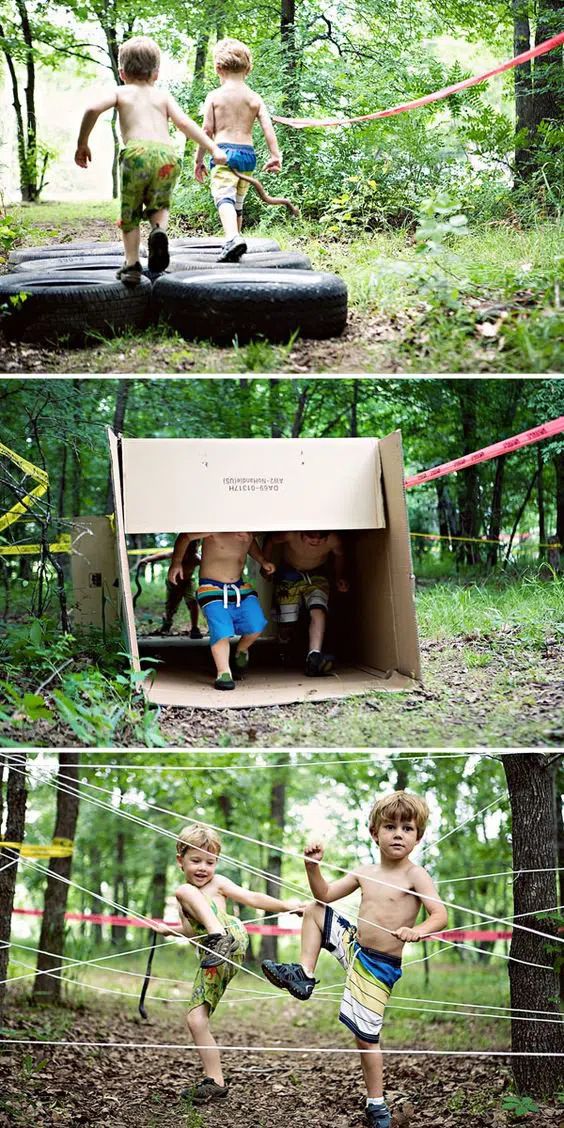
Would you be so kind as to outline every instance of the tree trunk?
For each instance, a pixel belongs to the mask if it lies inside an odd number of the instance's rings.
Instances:
[[[489,540],[499,542],[502,518],[502,503],[505,463],[505,455],[495,459],[496,467],[492,495],[490,521],[488,533]],[[499,560],[500,548],[499,543],[489,543],[487,550],[487,562],[490,567],[495,567]]]
[[[537,445],[537,470],[538,474],[537,481],[537,503],[539,534],[539,539],[538,562],[541,563],[546,554],[546,548],[541,547],[546,544],[547,535],[544,498],[543,467],[543,457],[540,445]]]
[[[113,427],[114,432],[118,434],[122,432],[124,424],[127,404],[130,391],[131,380],[123,379],[118,381],[114,414]],[[106,501],[106,513],[113,513],[114,503],[111,468],[108,473],[108,479]]]
[[[81,512],[81,471],[80,450],[76,438],[72,448],[72,471],[71,494],[71,517],[78,517]],[[73,379],[73,420],[75,435],[79,433],[80,419],[80,402],[82,387],[82,381],[79,379]]]
[[[512,818],[513,869],[517,872],[514,884],[514,914],[528,928],[537,929],[554,937],[554,942],[514,927],[510,951],[513,962],[509,962],[510,995],[511,1005],[516,1011],[537,1010],[559,1017],[557,960],[562,956],[558,939],[558,924],[554,912],[550,918],[533,915],[557,904],[556,866],[558,857],[554,769],[549,766],[548,758],[536,754],[505,755],[503,762],[508,787]],[[553,1057],[516,1056],[512,1060],[515,1083],[519,1092],[541,1098],[554,1097],[564,1081],[564,1071],[560,1060]],[[564,1024],[512,1021],[512,1051],[516,1054],[564,1054]],[[547,870],[528,874],[525,870]]]
[[[562,816],[562,804],[559,797],[564,793],[564,770],[561,764],[557,766],[555,791],[556,807],[557,841],[557,846],[559,873],[559,904],[564,906],[564,820]],[[560,987],[560,1000],[564,1004],[564,959],[561,959],[559,971]]]
[[[16,883],[19,853],[19,849],[5,847],[0,850],[0,1025],[4,1026],[4,1016],[6,989],[6,981],[10,950],[11,920]],[[18,771],[10,769],[8,774],[6,808],[6,825],[2,836],[4,841],[22,843],[24,836],[27,793],[26,788],[26,776],[21,773],[25,770],[27,755],[26,750],[18,751]]]
[[[127,905],[127,889],[125,871],[125,839],[124,832],[119,830],[116,837],[116,849],[114,863],[114,875],[113,900],[118,904]],[[111,924],[111,941],[113,945],[119,948],[123,947],[125,943],[125,926],[116,924]],[[113,916],[125,916],[124,910],[114,907],[111,911]]]
[[[91,874],[89,883],[92,894],[101,894],[102,879],[101,858],[101,854],[98,846],[92,841],[90,848],[90,860]],[[97,946],[102,944],[103,936],[103,925],[94,923],[91,927],[92,931],[91,936],[93,944]],[[90,910],[93,914],[99,914],[102,910],[101,902],[98,897],[92,896]]]
[[[280,771],[275,771],[271,787],[270,818],[269,838],[274,843],[282,843],[285,823],[287,778],[287,768],[282,767]],[[281,893],[280,879],[282,867],[282,854],[273,850],[268,856],[266,869],[274,876],[266,879],[266,894],[280,899]],[[262,939],[260,950],[260,960],[269,959],[277,962],[278,954],[278,937],[264,935]],[[284,753],[280,758],[280,764],[289,764],[289,753]]]
[[[533,100],[532,77],[532,65],[530,61],[514,69],[515,95],[515,132],[516,136],[515,167],[517,178],[526,179],[531,170],[531,156],[530,139],[532,127],[532,108]],[[518,55],[530,49],[529,0],[512,0],[513,20],[513,40],[514,54]]]
[[[471,466],[459,474],[457,483],[459,497],[460,533],[461,537],[478,538],[480,527],[478,466]],[[478,448],[478,428],[477,423],[478,389],[474,380],[456,381],[455,390],[459,402],[463,439],[462,455],[469,454]],[[480,562],[480,546],[470,541],[469,543],[462,542],[459,551],[460,558],[468,564]]]
[[[69,887],[61,878],[69,880],[72,868],[72,856],[50,859],[44,903],[44,911],[41,928],[36,976],[33,989],[33,1001],[61,1002],[62,984],[60,979],[42,973],[54,970],[58,972],[63,961],[65,930],[65,913],[68,899]],[[59,782],[61,789],[57,793],[57,807],[53,840],[62,839],[74,841],[79,808],[79,794],[78,777],[80,753],[74,750],[59,753]]]

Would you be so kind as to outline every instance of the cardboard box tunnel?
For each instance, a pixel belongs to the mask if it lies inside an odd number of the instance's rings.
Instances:
[[[125,630],[134,668],[143,657],[159,659],[155,673],[145,683],[146,696],[158,704],[211,708],[246,707],[338,698],[372,691],[410,689],[421,674],[414,603],[411,554],[403,478],[401,437],[398,431],[384,438],[288,439],[126,439],[109,432],[115,503],[117,546]],[[137,638],[125,538],[129,534],[177,533],[199,529],[216,532],[249,530],[258,534],[274,531],[325,529],[343,532],[351,591],[331,594],[328,629],[337,659],[334,673],[324,678],[306,678],[302,664],[292,669],[281,665],[273,622],[252,648],[249,672],[232,693],[222,695],[213,689],[213,663],[207,642],[192,641],[186,636]],[[260,578],[249,563],[265,616],[270,612],[272,584]]]

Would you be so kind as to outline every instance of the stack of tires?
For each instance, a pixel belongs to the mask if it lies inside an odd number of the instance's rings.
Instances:
[[[216,261],[223,241],[217,238],[170,239],[171,263],[166,273],[152,279],[147,275],[138,286],[128,287],[115,277],[124,256],[121,243],[79,242],[14,250],[9,254],[8,273],[0,277],[0,313],[2,329],[7,337],[31,343],[79,345],[89,340],[139,331],[158,320],[169,325],[187,339],[211,340],[220,343],[242,342],[261,336],[275,342],[288,340],[294,334],[317,339],[340,335],[347,322],[347,291],[345,283],[335,275],[313,271],[308,257],[295,252],[283,252],[273,239],[248,238],[248,250],[238,264],[221,264]]]

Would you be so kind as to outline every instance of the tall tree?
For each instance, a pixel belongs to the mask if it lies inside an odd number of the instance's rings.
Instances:
[[[0,848],[0,1025],[4,1025],[4,1015],[7,974],[10,949],[11,921],[17,877],[19,853],[24,834],[27,796],[25,774],[27,755],[26,751],[18,751],[18,769],[9,766],[5,807],[6,819],[1,841],[14,844]],[[0,788],[4,788],[4,764],[2,764],[2,774],[0,778]]]
[[[62,983],[60,978],[46,973],[60,968],[64,952],[65,918],[69,892],[69,881],[72,868],[72,854],[65,857],[51,857],[49,865],[38,949],[37,971],[33,989],[33,1000],[57,1002],[61,999]],[[53,835],[53,844],[74,842],[79,809],[79,795],[78,772],[80,753],[74,750],[59,752],[59,770],[57,782],[57,801],[55,825]]]

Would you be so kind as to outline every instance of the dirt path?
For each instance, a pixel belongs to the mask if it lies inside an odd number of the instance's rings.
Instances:
[[[215,1028],[219,1042],[233,1046],[277,1044],[305,1049],[304,1053],[251,1054],[244,1051],[223,1054],[230,1090],[228,1099],[199,1112],[179,1096],[180,1089],[201,1077],[193,1051],[159,1049],[63,1047],[7,1047],[0,1059],[2,1094],[0,1101],[0,1128],[117,1128],[273,1128],[362,1128],[364,1099],[357,1060],[350,1055],[316,1053],[324,1046],[350,1047],[350,1039],[337,1026],[322,1036],[304,1025],[304,1019],[292,1020],[293,1007],[276,1011],[276,1025],[237,1020],[224,1011]],[[561,1113],[545,1104],[536,1113],[515,1119],[500,1106],[512,1080],[504,1059],[469,1059],[450,1057],[406,1057],[392,1055],[386,1058],[386,1097],[394,1111],[393,1128],[505,1128],[521,1122],[536,1128],[555,1128]],[[127,1011],[106,1008],[103,1001],[100,1009],[72,1011],[21,1007],[8,1013],[6,1022],[13,1036],[78,1041],[106,1041],[187,1044],[182,1016],[160,1008],[147,1026]]]

